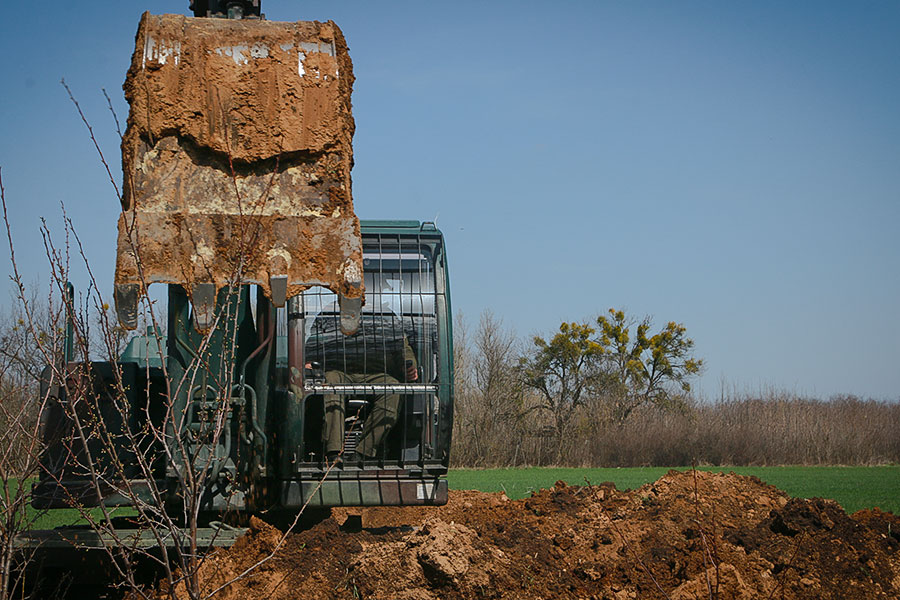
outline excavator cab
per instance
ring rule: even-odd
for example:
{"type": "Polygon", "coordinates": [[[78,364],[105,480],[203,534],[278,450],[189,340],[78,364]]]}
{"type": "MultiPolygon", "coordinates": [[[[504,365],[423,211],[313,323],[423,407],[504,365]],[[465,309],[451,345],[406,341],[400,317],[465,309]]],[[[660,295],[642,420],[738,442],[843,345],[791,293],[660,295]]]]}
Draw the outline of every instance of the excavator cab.
{"type": "Polygon", "coordinates": [[[453,403],[451,311],[444,238],[433,224],[410,221],[362,221],[364,279],[366,294],[358,332],[348,336],[340,331],[337,296],[321,286],[308,289],[288,303],[284,342],[280,348],[303,348],[304,378],[301,386],[291,389],[300,396],[296,415],[283,420],[281,438],[287,440],[280,458],[280,472],[290,479],[284,486],[283,505],[290,506],[310,497],[304,490],[317,489],[312,501],[319,505],[438,504],[446,502],[446,482],[440,478],[448,468],[453,403]],[[340,461],[330,461],[329,453],[340,454],[340,461]],[[328,477],[320,486],[319,481],[327,471],[328,477]]]}

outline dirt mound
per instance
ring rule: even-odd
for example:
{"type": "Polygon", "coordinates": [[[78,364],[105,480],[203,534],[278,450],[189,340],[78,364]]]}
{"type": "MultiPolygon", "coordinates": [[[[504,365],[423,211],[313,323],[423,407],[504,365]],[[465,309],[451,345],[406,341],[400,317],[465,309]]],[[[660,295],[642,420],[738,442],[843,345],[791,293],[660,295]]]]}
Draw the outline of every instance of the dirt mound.
{"type": "MultiPolygon", "coordinates": [[[[332,518],[288,538],[276,557],[221,593],[221,598],[347,598],[428,600],[442,598],[684,598],[900,598],[900,519],[889,513],[865,510],[850,517],[832,501],[792,499],[757,479],[730,474],[673,471],[657,481],[633,491],[618,491],[612,483],[580,488],[561,483],[526,499],[512,502],[503,495],[452,491],[448,506],[334,510],[332,518]],[[354,532],[338,527],[350,515],[361,515],[364,529],[354,532]]],[[[215,554],[204,568],[203,581],[216,588],[272,551],[279,538],[277,531],[257,521],[251,533],[232,549],[215,554]]]]}

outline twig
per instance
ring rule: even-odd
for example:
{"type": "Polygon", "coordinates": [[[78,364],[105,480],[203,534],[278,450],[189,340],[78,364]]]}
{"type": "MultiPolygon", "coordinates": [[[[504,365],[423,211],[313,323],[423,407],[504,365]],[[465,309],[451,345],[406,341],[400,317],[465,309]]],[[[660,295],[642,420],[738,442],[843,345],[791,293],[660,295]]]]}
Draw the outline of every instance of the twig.
{"type": "Polygon", "coordinates": [[[107,173],[110,181],[114,188],[117,196],[121,202],[122,195],[116,182],[109,166],[97,141],[92,128],[85,116],[81,108],[64,79],[61,79],[61,83],[66,90],[72,103],[74,104],[81,119],[87,128],[92,142],[107,173]]]}
{"type": "Polygon", "coordinates": [[[116,129],[118,135],[121,141],[123,136],[121,130],[120,126],[120,122],[114,108],[111,100],[105,89],[106,88],[101,88],[103,94],[107,101],[108,107],[112,114],[116,129]]]}

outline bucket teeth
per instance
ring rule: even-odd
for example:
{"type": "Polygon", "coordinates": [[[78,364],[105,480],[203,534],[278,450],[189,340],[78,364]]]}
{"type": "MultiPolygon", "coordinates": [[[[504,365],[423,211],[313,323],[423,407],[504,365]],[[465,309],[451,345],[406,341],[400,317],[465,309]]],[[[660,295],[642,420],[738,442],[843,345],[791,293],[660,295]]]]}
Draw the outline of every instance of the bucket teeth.
{"type": "Polygon", "coordinates": [[[276,309],[284,306],[287,298],[288,280],[287,275],[271,276],[269,282],[269,287],[271,291],[271,300],[276,309]]]}
{"type": "Polygon", "coordinates": [[[362,298],[349,298],[342,295],[339,296],[340,318],[340,327],[342,332],[346,335],[352,335],[358,330],[360,321],[360,315],[362,304],[362,298]]]}
{"type": "Polygon", "coordinates": [[[116,284],[114,290],[114,301],[117,314],[120,324],[127,329],[131,330],[136,328],[138,323],[138,303],[141,293],[139,284],[116,284]]]}
{"type": "Polygon", "coordinates": [[[210,328],[215,317],[216,297],[217,295],[215,285],[207,283],[195,284],[192,290],[193,318],[195,329],[201,332],[207,331],[210,328]]]}

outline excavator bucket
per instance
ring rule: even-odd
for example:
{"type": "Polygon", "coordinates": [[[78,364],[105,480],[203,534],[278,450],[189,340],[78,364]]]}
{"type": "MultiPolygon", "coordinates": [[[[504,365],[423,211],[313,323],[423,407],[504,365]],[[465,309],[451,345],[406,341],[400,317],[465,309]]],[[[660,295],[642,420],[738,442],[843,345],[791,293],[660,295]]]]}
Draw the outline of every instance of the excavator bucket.
{"type": "Polygon", "coordinates": [[[333,22],[271,22],[260,19],[218,19],[144,14],[138,30],[135,53],[123,88],[131,109],[122,143],[123,179],[122,213],[119,219],[115,292],[117,313],[123,326],[132,329],[137,326],[137,306],[149,283],[181,284],[192,298],[196,327],[202,331],[211,325],[218,290],[228,285],[257,284],[277,307],[309,286],[322,285],[339,294],[344,331],[355,331],[363,296],[361,236],[351,196],[352,139],[354,124],[351,109],[352,65],[342,33],[333,22]]]}

